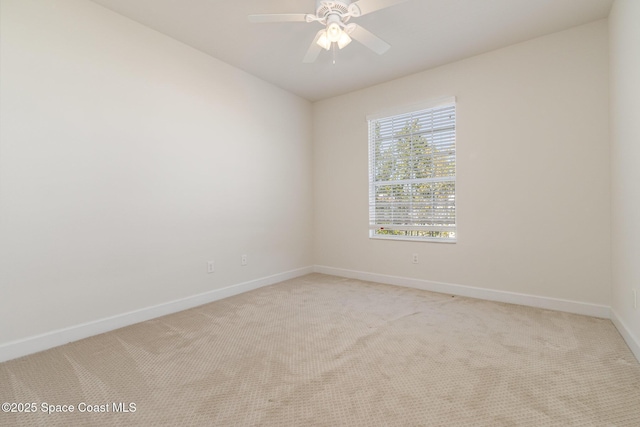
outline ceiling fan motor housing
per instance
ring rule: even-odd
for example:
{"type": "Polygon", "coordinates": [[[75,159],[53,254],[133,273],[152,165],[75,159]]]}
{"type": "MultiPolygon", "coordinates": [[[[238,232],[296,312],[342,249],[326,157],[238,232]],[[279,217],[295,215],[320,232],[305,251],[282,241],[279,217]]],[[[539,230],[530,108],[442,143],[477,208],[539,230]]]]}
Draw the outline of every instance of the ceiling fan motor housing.
{"type": "Polygon", "coordinates": [[[352,4],[352,0],[337,0],[333,1],[321,0],[316,0],[316,16],[321,23],[326,24],[325,20],[332,16],[337,16],[342,23],[346,23],[352,16],[356,17],[360,15],[360,10],[356,4],[352,4]]]}

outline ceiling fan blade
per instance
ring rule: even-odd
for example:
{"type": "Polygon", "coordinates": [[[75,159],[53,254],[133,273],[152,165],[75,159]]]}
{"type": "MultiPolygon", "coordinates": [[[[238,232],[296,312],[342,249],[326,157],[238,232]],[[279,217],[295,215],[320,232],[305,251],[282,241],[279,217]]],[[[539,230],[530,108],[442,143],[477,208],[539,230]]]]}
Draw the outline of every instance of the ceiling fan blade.
{"type": "Polygon", "coordinates": [[[356,24],[350,24],[349,27],[350,31],[349,35],[354,39],[380,55],[384,54],[385,52],[389,50],[391,46],[387,43],[370,32],[362,27],[356,24]]]}
{"type": "Polygon", "coordinates": [[[360,0],[351,4],[351,7],[356,6],[360,12],[360,16],[380,10],[406,1],[407,0],[360,0]]]}
{"type": "Polygon", "coordinates": [[[322,47],[317,44],[317,40],[318,41],[325,30],[323,29],[317,33],[308,50],[303,60],[303,63],[311,63],[315,62],[321,51],[322,47]]]}
{"type": "Polygon", "coordinates": [[[308,14],[257,14],[253,15],[249,15],[248,18],[250,22],[255,23],[264,23],[287,22],[307,22],[306,18],[308,14]]]}

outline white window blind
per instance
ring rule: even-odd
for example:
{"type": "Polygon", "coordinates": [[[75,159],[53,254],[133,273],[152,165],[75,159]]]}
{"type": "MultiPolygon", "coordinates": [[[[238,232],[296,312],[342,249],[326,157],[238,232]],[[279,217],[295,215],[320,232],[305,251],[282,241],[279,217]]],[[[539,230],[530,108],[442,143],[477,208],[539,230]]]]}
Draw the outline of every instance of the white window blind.
{"type": "Polygon", "coordinates": [[[456,108],[454,102],[386,117],[369,119],[369,203],[370,237],[399,239],[456,241],[455,177],[456,167],[456,108]]]}

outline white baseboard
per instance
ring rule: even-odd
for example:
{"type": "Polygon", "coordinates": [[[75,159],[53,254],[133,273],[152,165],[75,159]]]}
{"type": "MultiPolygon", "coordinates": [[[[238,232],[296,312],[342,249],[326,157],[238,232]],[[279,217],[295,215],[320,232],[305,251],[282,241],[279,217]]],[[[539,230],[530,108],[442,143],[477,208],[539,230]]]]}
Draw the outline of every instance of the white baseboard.
{"type": "Polygon", "coordinates": [[[447,294],[521,305],[571,313],[610,319],[610,307],[606,306],[574,301],[502,291],[425,280],[357,271],[316,265],[314,268],[314,272],[381,283],[413,288],[447,294]]]}
{"type": "Polygon", "coordinates": [[[86,323],[7,343],[0,345],[0,362],[13,359],[42,351],[68,343],[166,315],[174,313],[222,299],[266,286],[312,273],[314,267],[306,267],[242,283],[146,308],[86,323]]]}
{"type": "Polygon", "coordinates": [[[623,338],[638,361],[640,363],[640,338],[634,336],[626,325],[613,309],[611,309],[611,320],[618,330],[623,338]]]}

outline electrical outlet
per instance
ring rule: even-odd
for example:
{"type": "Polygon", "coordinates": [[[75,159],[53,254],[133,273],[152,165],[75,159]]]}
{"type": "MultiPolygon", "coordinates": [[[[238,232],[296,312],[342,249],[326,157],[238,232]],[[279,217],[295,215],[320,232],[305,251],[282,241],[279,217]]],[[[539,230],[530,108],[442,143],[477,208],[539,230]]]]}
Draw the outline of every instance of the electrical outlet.
{"type": "Polygon", "coordinates": [[[412,256],[412,263],[417,264],[419,263],[419,260],[417,252],[416,254],[415,252],[412,256]]]}
{"type": "Polygon", "coordinates": [[[241,255],[241,264],[242,266],[246,266],[248,263],[248,258],[246,254],[242,254],[244,255],[241,255]]]}
{"type": "Polygon", "coordinates": [[[207,272],[209,273],[213,273],[215,270],[214,261],[210,261],[208,262],[207,263],[207,272]]]}

